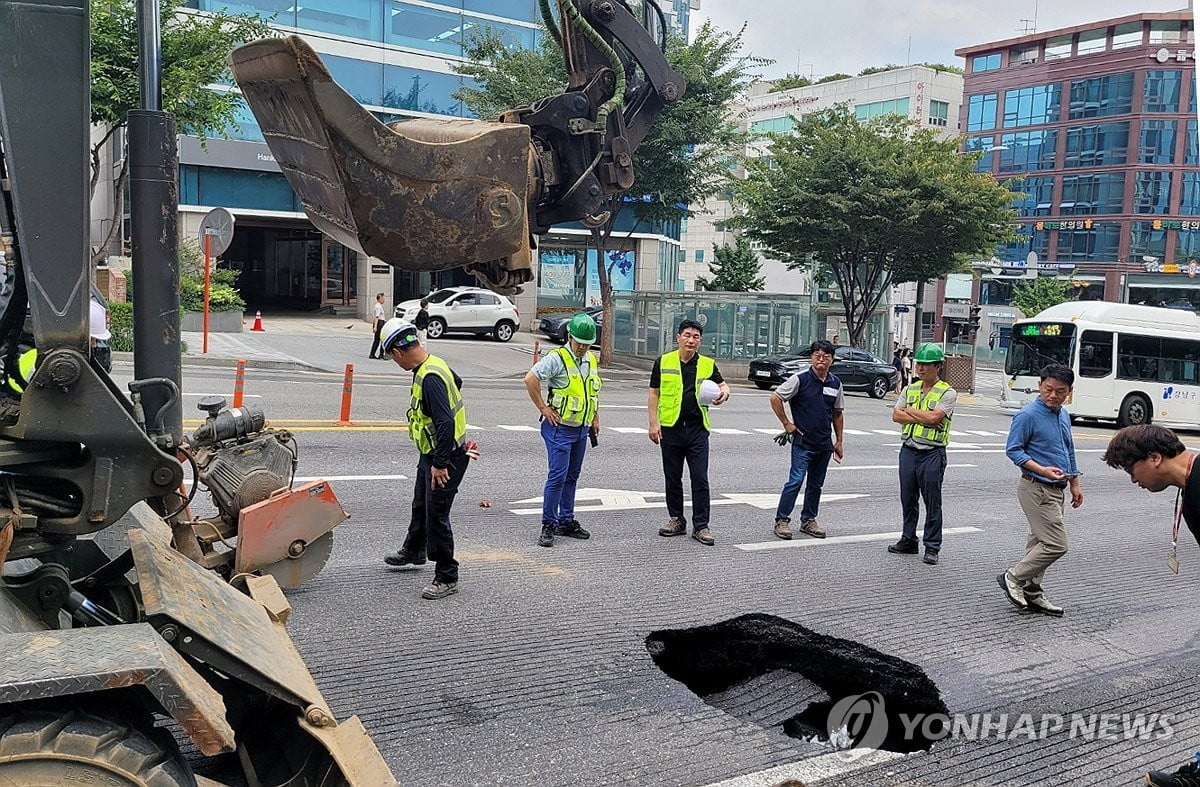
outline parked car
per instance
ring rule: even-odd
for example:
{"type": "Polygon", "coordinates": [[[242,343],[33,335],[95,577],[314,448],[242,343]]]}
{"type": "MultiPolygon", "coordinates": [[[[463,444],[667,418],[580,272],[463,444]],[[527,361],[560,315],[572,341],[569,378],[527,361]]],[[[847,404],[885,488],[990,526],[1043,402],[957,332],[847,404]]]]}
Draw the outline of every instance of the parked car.
{"type": "MultiPolygon", "coordinates": [[[[452,287],[436,291],[427,296],[430,320],[427,330],[428,339],[436,339],[447,333],[469,333],[482,336],[490,333],[496,341],[507,342],[513,337],[519,323],[519,313],[514,304],[506,297],[485,289],[473,287],[452,287]]],[[[413,320],[420,309],[420,298],[397,304],[394,310],[395,316],[409,321],[413,320]]]]}
{"type": "Polygon", "coordinates": [[[107,303],[98,288],[92,283],[89,310],[89,335],[93,343],[90,350],[92,358],[107,372],[112,373],[112,357],[111,350],[108,340],[112,337],[109,328],[110,316],[107,303]]]}
{"type": "MultiPolygon", "coordinates": [[[[539,330],[545,334],[548,338],[560,344],[565,344],[567,340],[566,330],[568,322],[578,313],[577,311],[550,314],[542,318],[539,322],[539,330]]],[[[602,323],[602,306],[590,306],[582,310],[599,323],[602,323]]],[[[596,340],[600,338],[598,332],[596,340]]]]}
{"type": "MultiPolygon", "coordinates": [[[[830,369],[842,382],[847,391],[864,391],[874,398],[880,398],[895,389],[899,375],[891,364],[860,349],[848,347],[838,347],[835,351],[835,360],[830,369]]],[[[750,362],[748,379],[761,389],[768,389],[780,384],[793,374],[807,369],[810,365],[809,347],[797,347],[781,355],[756,358],[750,362]]]]}

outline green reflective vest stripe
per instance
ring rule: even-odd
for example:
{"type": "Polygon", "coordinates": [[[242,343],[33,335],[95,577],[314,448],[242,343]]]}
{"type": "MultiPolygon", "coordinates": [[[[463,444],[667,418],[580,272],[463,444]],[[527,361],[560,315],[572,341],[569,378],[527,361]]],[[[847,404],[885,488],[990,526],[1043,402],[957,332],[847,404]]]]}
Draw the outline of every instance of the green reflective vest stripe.
{"type": "MultiPolygon", "coordinates": [[[[950,438],[950,418],[946,418],[938,427],[917,423],[904,424],[902,435],[906,438],[910,438],[920,444],[934,446],[946,446],[950,438]]],[[[923,382],[918,381],[905,388],[905,405],[912,409],[933,411],[945,392],[950,390],[951,385],[939,379],[927,394],[922,396],[923,382]]]]}
{"type": "MultiPolygon", "coordinates": [[[[660,380],[658,410],[659,425],[666,427],[673,426],[678,420],[681,412],[683,392],[682,367],[678,351],[671,351],[660,357],[660,380]]],[[[694,390],[699,405],[701,382],[712,377],[715,370],[715,364],[712,358],[698,354],[694,390]]],[[[711,429],[707,406],[700,405],[700,409],[706,431],[711,429]]]]}
{"type": "Polygon", "coordinates": [[[426,375],[435,374],[443,380],[448,394],[449,404],[454,420],[454,439],[457,446],[461,446],[465,443],[466,429],[466,413],[461,393],[455,383],[453,374],[446,362],[438,357],[430,355],[415,373],[411,389],[410,407],[408,415],[410,437],[421,454],[432,454],[436,446],[436,436],[432,419],[423,412],[422,403],[423,382],[426,375]]]}
{"type": "Polygon", "coordinates": [[[568,385],[564,388],[550,389],[548,405],[559,414],[561,424],[571,427],[576,427],[592,423],[598,410],[598,396],[603,384],[597,372],[597,360],[589,350],[585,356],[589,364],[589,371],[586,381],[570,349],[561,346],[554,351],[560,355],[566,369],[568,385]]]}

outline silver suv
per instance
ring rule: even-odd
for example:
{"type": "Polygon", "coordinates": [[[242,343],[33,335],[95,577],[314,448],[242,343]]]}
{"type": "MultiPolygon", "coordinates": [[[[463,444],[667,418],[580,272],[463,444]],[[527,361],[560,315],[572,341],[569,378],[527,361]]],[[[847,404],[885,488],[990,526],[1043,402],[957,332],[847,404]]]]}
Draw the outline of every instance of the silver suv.
{"type": "MultiPolygon", "coordinates": [[[[497,341],[506,342],[511,339],[519,323],[519,312],[511,301],[506,297],[485,289],[473,287],[451,287],[435,291],[427,296],[430,319],[427,331],[428,338],[436,339],[449,332],[470,333],[480,336],[490,333],[497,341]]],[[[420,298],[397,304],[394,311],[395,316],[412,322],[420,309],[420,298]]]]}

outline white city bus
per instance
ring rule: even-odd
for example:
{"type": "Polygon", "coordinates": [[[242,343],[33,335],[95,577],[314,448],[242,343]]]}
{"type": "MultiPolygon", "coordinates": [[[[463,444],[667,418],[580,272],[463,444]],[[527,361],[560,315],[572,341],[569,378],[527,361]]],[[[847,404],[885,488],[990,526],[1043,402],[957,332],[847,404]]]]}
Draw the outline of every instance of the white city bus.
{"type": "Polygon", "coordinates": [[[1200,317],[1189,311],[1093,301],[1062,303],[1014,324],[1005,366],[1007,378],[1001,391],[1002,407],[1019,408],[1037,396],[1040,369],[1051,362],[1066,365],[1075,372],[1074,390],[1068,407],[1073,417],[1113,420],[1120,426],[1149,423],[1153,420],[1192,426],[1200,425],[1200,317]]]}

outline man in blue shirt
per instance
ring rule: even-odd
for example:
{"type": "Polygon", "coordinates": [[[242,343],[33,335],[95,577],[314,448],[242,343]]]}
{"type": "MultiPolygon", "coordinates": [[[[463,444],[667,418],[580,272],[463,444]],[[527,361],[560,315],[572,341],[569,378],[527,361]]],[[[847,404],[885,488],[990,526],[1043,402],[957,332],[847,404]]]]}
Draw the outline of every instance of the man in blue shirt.
{"type": "Polygon", "coordinates": [[[829,371],[834,359],[835,346],[828,341],[816,340],[810,347],[810,368],[793,375],[776,389],[770,399],[771,407],[792,440],[790,472],[782,492],[775,519],[774,534],[780,539],[791,539],[790,517],[807,474],[807,482],[801,516],[800,533],[816,538],[825,538],[826,534],[817,521],[821,494],[830,459],[840,462],[843,455],[843,422],[844,396],[841,380],[829,371]],[[790,419],[784,408],[785,402],[790,405],[790,419]]]}
{"type": "Polygon", "coordinates": [[[1039,397],[1014,414],[1007,441],[1006,454],[1022,471],[1018,487],[1018,500],[1030,526],[1025,555],[1017,564],[996,578],[1010,602],[1019,609],[1057,616],[1065,614],[1063,608],[1050,602],[1043,593],[1042,582],[1045,570],[1067,552],[1067,540],[1063,518],[1066,489],[1070,490],[1072,508],[1080,507],[1083,501],[1069,415],[1063,405],[1073,389],[1074,373],[1066,366],[1051,363],[1040,370],[1039,397]]]}

